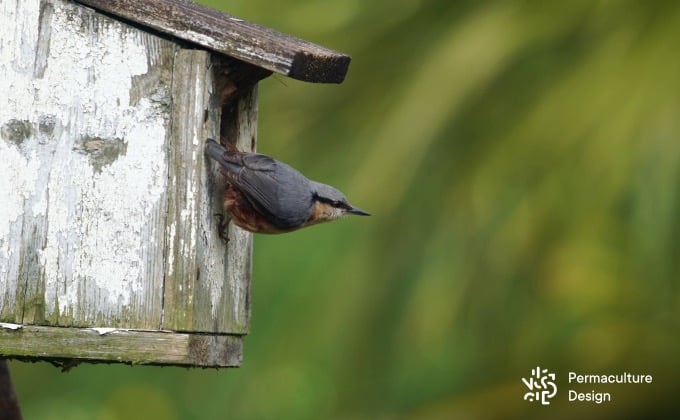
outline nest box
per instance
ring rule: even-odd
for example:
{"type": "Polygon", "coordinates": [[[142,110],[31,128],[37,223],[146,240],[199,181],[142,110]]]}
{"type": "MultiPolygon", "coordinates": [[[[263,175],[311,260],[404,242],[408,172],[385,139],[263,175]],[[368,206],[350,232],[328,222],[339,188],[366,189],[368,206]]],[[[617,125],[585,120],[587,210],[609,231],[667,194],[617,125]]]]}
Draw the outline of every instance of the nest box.
{"type": "Polygon", "coordinates": [[[239,366],[242,360],[242,337],[249,331],[252,234],[230,226],[229,243],[220,240],[215,214],[222,212],[219,172],[204,156],[205,138],[224,138],[244,151],[256,147],[257,82],[274,72],[305,81],[341,83],[346,73],[350,57],[184,0],[1,0],[0,17],[0,198],[0,357],[49,360],[59,363],[90,361],[199,366],[239,366]]]}

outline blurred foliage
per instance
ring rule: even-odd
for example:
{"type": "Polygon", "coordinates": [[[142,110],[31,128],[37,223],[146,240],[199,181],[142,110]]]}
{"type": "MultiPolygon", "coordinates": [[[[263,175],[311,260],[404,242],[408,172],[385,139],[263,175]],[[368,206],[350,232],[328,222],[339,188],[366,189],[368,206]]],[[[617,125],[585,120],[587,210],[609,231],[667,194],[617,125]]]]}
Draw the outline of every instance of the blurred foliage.
{"type": "Polygon", "coordinates": [[[253,0],[203,3],[354,56],[344,85],[308,85],[276,75],[260,83],[259,150],[291,163],[312,178],[338,186],[358,206],[375,214],[281,236],[256,237],[252,331],[246,340],[244,366],[227,371],[115,366],[80,366],[66,375],[45,364],[11,364],[25,416],[38,419],[261,418],[321,419],[442,418],[639,418],[680,412],[676,396],[680,388],[680,171],[680,3],[625,1],[373,1],[253,0]],[[654,374],[654,384],[610,387],[615,402],[601,405],[567,402],[567,389],[589,392],[589,385],[572,386],[565,381],[568,372],[654,374]],[[560,392],[551,407],[537,407],[521,399],[526,390],[521,381],[536,364],[557,371],[560,392]]]}

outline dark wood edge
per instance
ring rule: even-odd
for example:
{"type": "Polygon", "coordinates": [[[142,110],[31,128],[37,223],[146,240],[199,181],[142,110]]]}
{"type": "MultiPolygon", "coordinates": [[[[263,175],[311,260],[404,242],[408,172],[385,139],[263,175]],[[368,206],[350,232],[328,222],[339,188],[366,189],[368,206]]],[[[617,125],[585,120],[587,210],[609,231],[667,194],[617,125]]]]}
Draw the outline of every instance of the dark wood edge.
{"type": "Polygon", "coordinates": [[[322,83],[341,83],[345,78],[351,59],[348,55],[319,46],[309,42],[195,3],[185,0],[72,0],[97,10],[129,21],[238,59],[270,71],[303,81],[322,83]]]}

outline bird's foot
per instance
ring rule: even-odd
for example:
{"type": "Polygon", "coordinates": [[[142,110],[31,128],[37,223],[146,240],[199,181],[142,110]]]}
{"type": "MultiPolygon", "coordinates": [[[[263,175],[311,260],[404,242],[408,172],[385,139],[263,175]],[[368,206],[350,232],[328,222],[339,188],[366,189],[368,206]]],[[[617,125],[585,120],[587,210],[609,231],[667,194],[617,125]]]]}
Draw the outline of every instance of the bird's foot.
{"type": "Polygon", "coordinates": [[[229,243],[228,230],[228,225],[230,220],[220,213],[213,215],[217,219],[218,225],[218,234],[225,244],[229,243]]]}

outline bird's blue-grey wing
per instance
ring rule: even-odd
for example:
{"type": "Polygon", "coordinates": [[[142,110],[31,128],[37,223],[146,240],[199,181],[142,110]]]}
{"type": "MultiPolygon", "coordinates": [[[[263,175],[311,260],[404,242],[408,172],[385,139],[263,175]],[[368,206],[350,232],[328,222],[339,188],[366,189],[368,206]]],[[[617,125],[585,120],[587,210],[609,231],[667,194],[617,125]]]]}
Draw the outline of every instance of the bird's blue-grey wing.
{"type": "Polygon", "coordinates": [[[308,180],[296,170],[288,165],[261,154],[246,153],[241,154],[243,165],[237,176],[237,187],[248,199],[251,204],[270,222],[283,229],[293,228],[305,222],[310,217],[312,206],[312,196],[308,180]]]}

